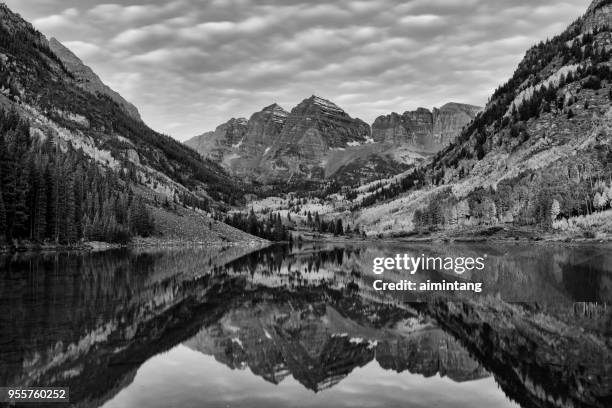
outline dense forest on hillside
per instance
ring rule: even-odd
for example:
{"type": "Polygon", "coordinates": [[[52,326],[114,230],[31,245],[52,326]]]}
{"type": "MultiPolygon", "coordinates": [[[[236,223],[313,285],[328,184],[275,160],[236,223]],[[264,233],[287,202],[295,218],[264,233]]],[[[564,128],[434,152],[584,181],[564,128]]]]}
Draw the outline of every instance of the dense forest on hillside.
{"type": "Polygon", "coordinates": [[[89,135],[112,154],[115,159],[124,162],[125,143],[118,140],[117,135],[124,137],[136,149],[142,162],[193,191],[205,183],[208,196],[215,200],[235,205],[242,200],[244,188],[237,188],[235,182],[218,165],[208,160],[203,160],[197,152],[172,138],[155,132],[143,123],[133,118],[119,105],[107,96],[100,94],[94,95],[78,87],[73,81],[73,76],[49,48],[43,36],[31,26],[19,21],[10,21],[19,17],[7,14],[5,25],[0,25],[0,88],[9,99],[18,102],[24,101],[34,106],[52,120],[68,130],[89,135]],[[75,116],[86,120],[73,120],[75,116]]]}
{"type": "Polygon", "coordinates": [[[68,147],[63,147],[50,138],[40,140],[31,137],[28,123],[21,119],[15,112],[0,110],[0,242],[25,239],[41,243],[74,244],[83,239],[93,241],[126,242],[134,235],[148,236],[153,233],[154,225],[145,202],[133,194],[126,174],[102,170],[81,152],[68,147]]]}
{"type": "Polygon", "coordinates": [[[602,81],[612,81],[612,71],[607,64],[612,53],[605,48],[593,47],[594,36],[611,29],[602,27],[593,33],[585,34],[571,42],[571,46],[567,45],[570,40],[578,35],[578,25],[574,28],[546,42],[540,43],[527,52],[526,56],[514,73],[513,77],[495,91],[487,108],[465,129],[457,140],[446,149],[438,153],[432,162],[433,179],[440,180],[444,177],[445,169],[456,168],[460,160],[474,157],[480,161],[491,147],[491,135],[507,130],[510,142],[520,137],[521,144],[529,139],[529,135],[522,130],[522,124],[545,113],[562,112],[571,117],[572,100],[567,100],[564,93],[558,92],[568,84],[579,83],[581,88],[597,90],[602,89],[602,81]],[[539,86],[545,79],[541,74],[549,64],[555,64],[560,67],[580,64],[574,72],[570,71],[565,75],[561,75],[558,81],[539,86]],[[532,86],[535,91],[517,107],[512,103],[520,90],[532,86]],[[466,145],[474,147],[467,150],[466,145]],[[511,115],[505,115],[509,110],[511,115]]]}
{"type": "Polygon", "coordinates": [[[430,230],[457,225],[506,224],[562,229],[571,218],[592,217],[612,207],[612,148],[606,141],[605,129],[592,136],[592,148],[582,150],[580,155],[558,158],[544,168],[524,168],[512,175],[512,162],[505,169],[510,176],[486,187],[472,186],[470,179],[474,170],[477,178],[489,175],[481,169],[504,168],[504,157],[510,157],[521,149],[533,155],[588,135],[612,102],[612,71],[609,27],[601,27],[582,33],[580,19],[561,35],[536,45],[529,50],[510,80],[496,90],[486,107],[463,131],[456,141],[436,155],[429,164],[413,171],[390,183],[375,185],[364,193],[353,192],[351,198],[356,199],[352,209],[357,210],[394,199],[408,192],[422,191],[428,203],[414,212],[413,223],[415,230],[430,230]],[[486,162],[484,167],[478,165],[489,153],[499,153],[500,163],[486,162]],[[457,196],[451,186],[462,185],[466,192],[457,196]]]}

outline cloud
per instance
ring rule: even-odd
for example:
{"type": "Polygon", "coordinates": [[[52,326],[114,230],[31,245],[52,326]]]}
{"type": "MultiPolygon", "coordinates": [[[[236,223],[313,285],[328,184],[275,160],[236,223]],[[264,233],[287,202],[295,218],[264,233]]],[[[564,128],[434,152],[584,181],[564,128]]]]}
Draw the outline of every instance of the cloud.
{"type": "Polygon", "coordinates": [[[38,18],[33,21],[33,24],[37,27],[42,30],[53,30],[59,28],[66,27],[70,26],[75,19],[79,16],[79,11],[75,8],[68,8],[59,13],[43,17],[38,18]]]}
{"type": "Polygon", "coordinates": [[[182,139],[211,129],[232,117],[247,116],[275,101],[288,109],[312,94],[320,94],[337,102],[353,116],[372,122],[377,115],[423,107],[439,106],[449,101],[484,104],[494,89],[509,77],[529,46],[558,33],[587,9],[586,0],[498,0],[291,0],[150,0],[131,4],[110,0],[7,0],[8,6],[25,16],[46,34],[60,39],[89,65],[111,86],[138,106],[144,119],[154,128],[182,139]]]}
{"type": "Polygon", "coordinates": [[[104,50],[98,45],[82,41],[66,41],[62,43],[80,58],[88,60],[94,59],[100,55],[100,53],[104,53],[104,50]]]}

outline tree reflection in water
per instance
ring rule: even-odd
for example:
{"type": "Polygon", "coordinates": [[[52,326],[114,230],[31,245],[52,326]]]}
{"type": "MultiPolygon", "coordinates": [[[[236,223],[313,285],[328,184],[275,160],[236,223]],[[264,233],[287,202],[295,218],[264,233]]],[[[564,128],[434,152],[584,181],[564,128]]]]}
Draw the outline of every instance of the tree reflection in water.
{"type": "MultiPolygon", "coordinates": [[[[382,369],[430,376],[443,375],[459,383],[492,375],[508,397],[527,407],[608,407],[612,402],[611,314],[607,307],[612,289],[612,261],[604,248],[496,246],[399,247],[390,245],[346,246],[305,245],[300,247],[277,246],[251,253],[234,247],[221,250],[123,251],[5,256],[0,259],[0,384],[15,386],[70,386],[73,405],[98,407],[132,382],[137,370],[145,361],[181,343],[231,368],[244,368],[276,385],[290,376],[310,390],[320,392],[335,386],[357,369],[375,360],[382,369]],[[430,255],[465,256],[488,254],[487,270],[480,276],[468,274],[461,279],[484,281],[484,294],[428,294],[382,293],[372,290],[372,258],[407,252],[419,254],[425,251],[430,255]]],[[[449,279],[447,273],[435,271],[417,274],[416,279],[449,279]]],[[[384,277],[391,280],[405,277],[392,273],[384,277]]]]}

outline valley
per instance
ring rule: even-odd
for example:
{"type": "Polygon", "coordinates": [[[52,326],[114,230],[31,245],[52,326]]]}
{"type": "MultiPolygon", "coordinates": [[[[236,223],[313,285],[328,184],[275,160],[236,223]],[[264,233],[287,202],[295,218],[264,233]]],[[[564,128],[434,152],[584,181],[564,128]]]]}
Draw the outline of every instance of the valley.
{"type": "Polygon", "coordinates": [[[353,117],[332,101],[313,94],[288,111],[275,102],[246,118],[234,118],[182,144],[171,137],[156,132],[143,123],[137,108],[108,86],[70,50],[55,39],[49,40],[6,6],[0,6],[0,107],[2,114],[0,217],[2,248],[9,250],[24,247],[77,247],[94,240],[121,244],[147,242],[251,243],[282,240],[359,239],[550,239],[555,240],[610,239],[612,232],[612,66],[612,4],[595,0],[585,13],[560,34],[530,48],[510,79],[496,90],[484,107],[451,102],[430,110],[425,108],[379,116],[371,125],[353,117]]]}
{"type": "MultiPolygon", "coordinates": [[[[333,175],[326,180],[323,188],[310,192],[289,186],[275,198],[255,199],[246,207],[263,210],[267,205],[282,214],[304,222],[311,210],[324,219],[341,220],[344,225],[359,226],[360,235],[372,238],[390,238],[406,236],[428,239],[533,239],[570,240],[597,239],[609,240],[612,236],[612,75],[610,58],[612,49],[612,6],[606,1],[594,1],[583,16],[578,19],[563,33],[531,48],[510,79],[496,90],[486,106],[479,112],[473,107],[464,108],[476,116],[454,137],[439,144],[441,132],[429,132],[432,113],[424,109],[378,118],[371,129],[374,141],[398,143],[390,149],[396,152],[407,149],[415,160],[402,162],[408,167],[396,169],[395,174],[380,172],[379,177],[346,179],[336,184],[333,175]],[[404,123],[412,123],[413,133],[406,132],[404,123]]],[[[360,162],[347,151],[353,165],[360,162]]],[[[343,163],[342,156],[336,156],[333,162],[343,163]]],[[[433,112],[434,117],[444,111],[444,107],[433,112]]],[[[366,174],[370,170],[366,165],[359,170],[366,174]]],[[[387,156],[386,163],[396,162],[387,156]]]]}

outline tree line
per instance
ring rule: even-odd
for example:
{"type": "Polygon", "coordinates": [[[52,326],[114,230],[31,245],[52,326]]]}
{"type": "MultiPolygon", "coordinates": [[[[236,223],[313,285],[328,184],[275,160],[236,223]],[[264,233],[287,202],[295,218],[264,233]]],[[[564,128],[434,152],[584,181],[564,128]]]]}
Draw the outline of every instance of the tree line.
{"type": "Polygon", "coordinates": [[[241,213],[234,213],[225,217],[222,221],[227,224],[252,235],[272,241],[277,242],[288,242],[292,240],[291,235],[287,227],[283,223],[280,214],[274,214],[270,213],[267,219],[259,221],[252,208],[248,214],[241,213]]]}
{"type": "Polygon", "coordinates": [[[154,232],[153,220],[144,200],[134,194],[122,172],[115,172],[109,169],[104,170],[99,167],[80,150],[75,150],[69,142],[64,146],[48,135],[44,140],[31,137],[29,124],[13,111],[0,110],[0,241],[27,240],[40,243],[45,242],[67,245],[76,243],[82,240],[114,242],[127,242],[134,235],[148,236],[154,232]]]}

